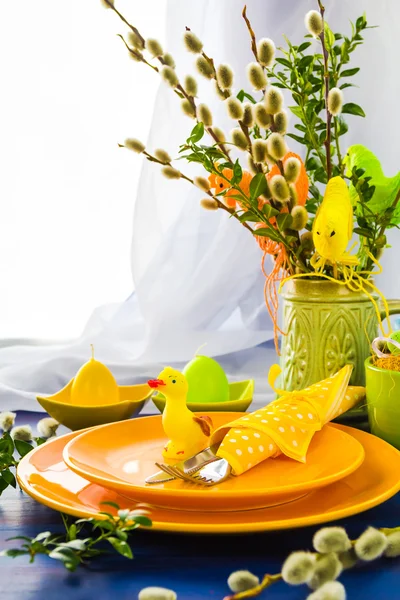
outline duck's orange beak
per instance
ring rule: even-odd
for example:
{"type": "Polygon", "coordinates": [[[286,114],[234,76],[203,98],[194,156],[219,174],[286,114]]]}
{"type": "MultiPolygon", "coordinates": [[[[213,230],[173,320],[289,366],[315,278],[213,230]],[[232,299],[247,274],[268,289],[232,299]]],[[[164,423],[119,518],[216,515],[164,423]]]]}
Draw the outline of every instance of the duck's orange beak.
{"type": "Polygon", "coordinates": [[[164,381],[159,379],[156,379],[152,380],[148,380],[148,385],[152,388],[156,389],[161,386],[165,386],[166,385],[164,381]]]}

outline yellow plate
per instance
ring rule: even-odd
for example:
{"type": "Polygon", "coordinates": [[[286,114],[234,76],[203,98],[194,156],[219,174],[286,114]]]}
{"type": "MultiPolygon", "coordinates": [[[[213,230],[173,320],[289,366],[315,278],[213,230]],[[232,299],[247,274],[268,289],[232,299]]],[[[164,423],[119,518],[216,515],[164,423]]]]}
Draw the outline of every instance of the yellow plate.
{"type": "Polygon", "coordinates": [[[50,416],[54,418],[60,423],[73,430],[77,430],[98,425],[124,420],[140,413],[153,391],[147,384],[143,384],[128,386],[119,386],[120,402],[112,404],[97,406],[81,406],[73,405],[70,400],[71,390],[74,379],[72,379],[64,388],[54,395],[47,397],[38,396],[37,399],[39,403],[50,416]]]}
{"type": "MultiPolygon", "coordinates": [[[[227,412],[246,412],[253,400],[254,386],[254,380],[244,380],[246,381],[237,382],[229,384],[229,400],[224,402],[209,403],[203,402],[191,403],[187,403],[188,408],[193,412],[218,412],[222,411],[227,412]]],[[[156,393],[152,398],[155,405],[161,413],[164,411],[165,405],[165,397],[160,393],[156,393]]]]}
{"type": "MultiPolygon", "coordinates": [[[[188,533],[232,534],[285,529],[320,524],[357,514],[380,504],[397,493],[400,488],[400,452],[382,440],[364,432],[349,427],[334,425],[337,430],[350,434],[364,446],[365,460],[358,470],[340,481],[310,493],[300,500],[267,509],[233,512],[176,511],[156,508],[152,509],[153,530],[188,533]]],[[[84,518],[92,517],[105,508],[101,502],[115,502],[122,508],[134,508],[134,502],[116,493],[91,483],[72,472],[63,462],[62,455],[65,445],[80,434],[72,433],[48,442],[29,453],[21,460],[17,472],[18,482],[24,491],[39,502],[61,512],[84,518]]],[[[107,506],[106,511],[114,510],[107,506]]]]}
{"type": "MultiPolygon", "coordinates": [[[[212,511],[245,510],[271,506],[303,495],[309,490],[327,485],[346,476],[358,468],[364,459],[364,449],[357,440],[344,432],[329,426],[325,427],[314,436],[307,455],[307,463],[303,464],[284,456],[264,461],[239,477],[233,477],[219,485],[209,488],[185,482],[180,479],[157,485],[145,485],[145,479],[158,470],[154,463],[162,460],[162,450],[166,443],[162,425],[162,416],[141,417],[127,422],[115,423],[89,430],[69,442],[64,451],[63,458],[69,468],[86,479],[137,500],[166,508],[190,510],[208,510],[212,511]]],[[[209,413],[216,428],[238,417],[240,413],[209,413]]]]}

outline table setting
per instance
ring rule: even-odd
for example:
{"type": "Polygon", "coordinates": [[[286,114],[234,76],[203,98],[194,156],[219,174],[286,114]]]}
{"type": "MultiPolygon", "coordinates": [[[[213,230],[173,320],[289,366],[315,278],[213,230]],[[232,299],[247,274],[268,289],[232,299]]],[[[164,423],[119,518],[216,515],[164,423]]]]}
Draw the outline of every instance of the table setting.
{"type": "MultiPolygon", "coordinates": [[[[400,559],[400,301],[382,292],[379,276],[386,270],[382,255],[391,252],[390,239],[400,227],[400,172],[389,176],[379,158],[359,139],[347,135],[354,119],[365,119],[364,109],[355,102],[353,57],[375,32],[365,12],[339,33],[333,8],[328,12],[320,0],[301,6],[303,27],[301,40],[284,35],[283,41],[264,36],[252,14],[253,2],[241,8],[240,17],[251,53],[244,81],[229,64],[213,58],[191,22],[181,33],[181,44],[195,66],[196,76],[181,74],[177,59],[155,38],[144,36],[114,0],[100,2],[126,33],[117,35],[135,70],[150,67],[179,105],[188,130],[174,154],[131,136],[117,146],[140,157],[173,185],[186,185],[196,190],[197,212],[188,210],[168,231],[177,233],[176,250],[163,254],[161,242],[144,278],[152,293],[136,298],[145,319],[151,303],[157,302],[159,330],[149,321],[137,361],[121,328],[120,362],[110,360],[97,328],[90,341],[83,335],[79,341],[79,368],[62,377],[49,391],[26,390],[34,399],[34,411],[0,405],[0,590],[6,600],[47,597],[62,600],[72,593],[79,599],[120,597],[142,600],[278,598],[316,600],[345,600],[349,598],[396,598],[400,559]],[[227,294],[220,301],[227,306],[233,293],[229,327],[216,310],[210,325],[204,322],[202,306],[210,302],[209,290],[199,289],[195,322],[168,294],[204,268],[201,259],[188,271],[178,240],[191,239],[197,251],[206,252],[202,226],[215,232],[223,224],[213,249],[220,255],[232,227],[251,240],[259,260],[257,278],[262,284],[262,313],[268,320],[269,341],[255,326],[261,308],[244,294],[238,306],[228,250],[221,266],[227,294]],[[233,351],[216,353],[213,332],[226,334],[233,351]],[[213,86],[214,99],[201,102],[203,85],[213,86]],[[239,336],[238,314],[250,324],[244,337],[239,336]],[[224,110],[224,130],[214,124],[220,113],[224,110]],[[192,227],[196,220],[203,223],[195,240],[192,227]],[[253,349],[263,364],[251,366],[253,349]],[[201,345],[192,354],[186,350],[201,339],[201,345]],[[122,384],[118,367],[128,365],[122,384]],[[156,277],[161,254],[165,270],[156,277]],[[155,359],[149,360],[157,331],[155,359]],[[232,131],[225,133],[227,118],[232,131]]],[[[165,192],[166,203],[173,204],[173,192],[165,192]]]]}

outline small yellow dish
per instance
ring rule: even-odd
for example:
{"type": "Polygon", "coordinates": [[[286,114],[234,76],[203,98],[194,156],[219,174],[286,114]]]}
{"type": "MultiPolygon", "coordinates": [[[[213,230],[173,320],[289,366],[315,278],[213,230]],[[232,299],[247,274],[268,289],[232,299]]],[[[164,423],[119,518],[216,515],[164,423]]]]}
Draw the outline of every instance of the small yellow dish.
{"type": "MultiPolygon", "coordinates": [[[[253,379],[229,384],[229,400],[222,402],[211,402],[187,403],[187,407],[193,412],[246,412],[253,400],[254,384],[253,379]]],[[[162,414],[165,407],[165,398],[161,393],[157,393],[152,398],[153,402],[162,414]]]]}
{"type": "Polygon", "coordinates": [[[47,413],[63,425],[74,431],[85,428],[103,424],[125,420],[140,413],[153,392],[153,390],[146,384],[141,384],[129,386],[118,386],[119,394],[119,402],[107,405],[95,406],[82,406],[71,404],[71,390],[74,380],[73,378],[64,388],[55,394],[47,397],[37,396],[37,400],[47,413]]]}

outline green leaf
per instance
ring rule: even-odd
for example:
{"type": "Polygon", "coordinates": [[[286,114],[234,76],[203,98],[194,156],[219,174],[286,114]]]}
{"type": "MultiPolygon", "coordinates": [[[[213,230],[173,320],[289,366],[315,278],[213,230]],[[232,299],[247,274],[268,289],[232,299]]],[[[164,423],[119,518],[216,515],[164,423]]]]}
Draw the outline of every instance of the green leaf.
{"type": "Polygon", "coordinates": [[[264,228],[261,228],[254,231],[254,235],[268,238],[275,241],[280,241],[281,238],[279,236],[272,228],[266,228],[268,227],[264,228]]]}
{"type": "Polygon", "coordinates": [[[238,159],[237,159],[233,166],[233,176],[230,182],[234,185],[239,184],[242,178],[242,169],[238,159]]]}
{"type": "Polygon", "coordinates": [[[195,143],[201,140],[204,135],[204,124],[201,122],[196,124],[194,128],[192,129],[190,137],[188,138],[187,143],[195,143]]]}
{"type": "Polygon", "coordinates": [[[128,535],[126,532],[119,529],[118,528],[115,532],[115,534],[119,539],[123,541],[127,541],[128,537],[128,535]]]}
{"type": "Polygon", "coordinates": [[[307,161],[305,166],[307,171],[312,171],[317,169],[321,167],[321,163],[320,160],[314,157],[310,157],[307,161]]]}
{"type": "Polygon", "coordinates": [[[127,558],[132,559],[133,557],[132,551],[128,543],[115,537],[109,537],[107,540],[113,547],[115,550],[123,556],[127,558]]]}
{"type": "Polygon", "coordinates": [[[33,449],[32,445],[25,441],[19,440],[14,440],[15,447],[18,453],[21,457],[22,458],[23,457],[27,454],[33,449]]]}
{"type": "Polygon", "coordinates": [[[327,183],[327,175],[325,169],[321,167],[322,168],[319,168],[315,171],[314,176],[315,181],[322,183],[327,183]]]}
{"type": "Polygon", "coordinates": [[[288,106],[289,110],[296,116],[301,119],[303,118],[303,113],[302,109],[298,106],[288,106]]]}
{"type": "Polygon", "coordinates": [[[353,69],[349,69],[342,72],[340,74],[341,77],[347,77],[352,76],[359,72],[360,70],[360,68],[351,68],[353,69]]]}
{"type": "Polygon", "coordinates": [[[300,143],[304,145],[307,145],[307,141],[303,138],[292,133],[288,133],[287,136],[290,137],[300,143]]]}
{"type": "Polygon", "coordinates": [[[269,219],[279,214],[279,211],[271,206],[271,205],[267,203],[263,205],[262,210],[263,216],[264,214],[266,218],[269,219]]]}
{"type": "Polygon", "coordinates": [[[76,538],[77,532],[77,528],[75,523],[72,523],[68,529],[68,536],[70,539],[71,540],[75,540],[76,538]]]}
{"type": "Polygon", "coordinates": [[[373,239],[374,235],[373,234],[369,229],[359,227],[355,227],[357,228],[354,228],[353,232],[363,237],[370,238],[368,239],[373,239]]]}
{"type": "Polygon", "coordinates": [[[245,212],[239,216],[239,218],[242,223],[245,222],[258,222],[259,220],[259,218],[250,211],[247,211],[245,212]]]}
{"type": "Polygon", "coordinates": [[[243,90],[240,90],[238,94],[237,93],[237,97],[242,103],[245,97],[246,98],[251,101],[254,105],[255,104],[258,102],[254,99],[255,98],[243,90]]]}
{"type": "Polygon", "coordinates": [[[147,527],[151,527],[152,525],[152,520],[149,518],[143,515],[142,515],[135,516],[134,521],[134,522],[141,526],[147,527]]]}
{"type": "Polygon", "coordinates": [[[9,469],[5,469],[7,470],[2,471],[1,475],[4,480],[5,480],[7,484],[12,486],[12,487],[16,488],[16,480],[14,475],[9,469]]]}
{"type": "Polygon", "coordinates": [[[12,455],[14,450],[14,444],[12,439],[9,433],[5,432],[2,437],[0,441],[0,452],[3,452],[12,455]]]}
{"type": "Polygon", "coordinates": [[[40,532],[35,538],[32,539],[32,543],[37,542],[42,542],[42,541],[47,539],[48,538],[52,535],[50,531],[40,532]]]}
{"type": "Polygon", "coordinates": [[[307,55],[309,56],[304,56],[299,62],[298,66],[300,69],[305,68],[306,68],[313,62],[314,58],[314,56],[312,55],[307,55]]]}
{"type": "Polygon", "coordinates": [[[279,214],[276,218],[277,224],[279,228],[280,232],[290,228],[293,222],[293,220],[292,216],[288,213],[283,213],[285,214],[279,214]]]}
{"type": "Polygon", "coordinates": [[[292,69],[292,65],[290,61],[284,58],[276,58],[275,60],[276,62],[285,66],[289,68],[290,69],[292,69]]]}
{"type": "Polygon", "coordinates": [[[25,550],[15,549],[10,549],[6,550],[0,551],[0,556],[6,556],[14,558],[18,556],[25,555],[29,553],[29,552],[25,550]]]}
{"type": "Polygon", "coordinates": [[[325,44],[328,50],[330,50],[334,45],[335,41],[335,37],[327,22],[325,20],[324,26],[325,40],[325,44]]]}
{"type": "Polygon", "coordinates": [[[359,116],[364,117],[366,116],[364,110],[358,105],[354,103],[348,103],[344,104],[342,109],[342,113],[346,114],[350,114],[359,116]]]}
{"type": "Polygon", "coordinates": [[[106,502],[101,502],[102,507],[103,505],[110,506],[118,510],[120,509],[120,506],[116,503],[109,501],[104,501],[106,502]]]}
{"type": "Polygon", "coordinates": [[[268,187],[265,175],[264,173],[257,173],[252,179],[250,183],[250,196],[252,202],[254,200],[267,191],[268,187]]]}
{"type": "Polygon", "coordinates": [[[303,42],[298,48],[298,52],[304,52],[307,48],[311,46],[311,42],[303,42]]]}
{"type": "Polygon", "coordinates": [[[84,540],[76,539],[58,545],[58,548],[70,548],[74,550],[81,551],[86,550],[87,540],[84,540]]]}

